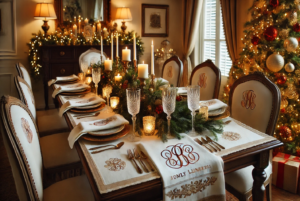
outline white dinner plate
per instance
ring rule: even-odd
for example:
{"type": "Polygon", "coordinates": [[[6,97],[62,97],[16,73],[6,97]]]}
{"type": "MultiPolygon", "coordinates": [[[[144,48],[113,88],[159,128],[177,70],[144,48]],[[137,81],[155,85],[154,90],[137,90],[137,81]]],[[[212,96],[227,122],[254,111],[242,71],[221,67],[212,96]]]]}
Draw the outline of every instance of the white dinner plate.
{"type": "Polygon", "coordinates": [[[227,107],[223,107],[215,110],[208,111],[208,116],[217,116],[222,114],[226,111],[227,107]]]}
{"type": "Polygon", "coordinates": [[[96,104],[84,106],[79,106],[73,108],[80,109],[89,109],[98,107],[103,103],[96,103],[96,104]]]}
{"type": "Polygon", "coordinates": [[[104,136],[111,135],[121,132],[125,127],[125,125],[121,125],[121,126],[110,129],[97,131],[89,132],[88,133],[88,134],[96,136],[104,136]]]}

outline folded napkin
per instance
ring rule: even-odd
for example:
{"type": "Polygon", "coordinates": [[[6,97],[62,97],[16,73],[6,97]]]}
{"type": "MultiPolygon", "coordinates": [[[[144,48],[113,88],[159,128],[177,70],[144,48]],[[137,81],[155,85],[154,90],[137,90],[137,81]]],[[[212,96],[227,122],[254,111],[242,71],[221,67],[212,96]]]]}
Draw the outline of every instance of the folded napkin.
{"type": "Polygon", "coordinates": [[[59,81],[67,81],[65,82],[70,81],[77,80],[78,78],[77,76],[73,74],[74,75],[67,76],[57,77],[56,79],[52,79],[48,81],[48,86],[50,86],[55,83],[59,81]]]}
{"type": "Polygon", "coordinates": [[[106,101],[98,96],[95,96],[93,93],[82,98],[71,100],[70,100],[63,104],[59,110],[59,115],[62,116],[63,116],[64,113],[70,109],[75,107],[79,107],[93,105],[103,102],[105,102],[106,101]]]}
{"type": "Polygon", "coordinates": [[[120,126],[125,124],[129,124],[129,122],[122,116],[118,114],[116,114],[104,119],[93,120],[95,121],[82,122],[75,126],[70,133],[68,138],[69,144],[70,147],[73,148],[74,144],[79,138],[80,137],[88,132],[103,130],[109,129],[120,126]]]}
{"type": "Polygon", "coordinates": [[[202,106],[208,106],[208,111],[210,111],[225,107],[227,107],[227,104],[226,104],[218,99],[211,99],[213,100],[201,101],[200,101],[199,105],[202,106]]]}
{"type": "Polygon", "coordinates": [[[162,81],[162,83],[167,84],[169,84],[168,80],[167,80],[163,78],[155,78],[154,80],[155,84],[158,80],[162,81]]]}
{"type": "Polygon", "coordinates": [[[225,200],[225,182],[223,170],[223,163],[222,159],[209,152],[186,135],[184,135],[184,138],[180,140],[176,139],[169,139],[168,142],[164,143],[162,141],[152,140],[145,142],[141,142],[139,145],[142,150],[144,150],[151,159],[157,168],[163,180],[163,188],[164,200],[167,201],[185,200],[207,200],[205,201],[214,200],[225,200]]]}
{"type": "Polygon", "coordinates": [[[90,88],[90,86],[86,84],[80,83],[73,83],[75,84],[63,85],[56,85],[55,84],[56,88],[53,93],[52,96],[54,99],[59,93],[66,92],[71,92],[84,91],[84,89],[86,89],[90,88]]]}
{"type": "Polygon", "coordinates": [[[178,94],[187,94],[187,90],[186,87],[177,87],[178,90],[177,91],[178,94]]]}

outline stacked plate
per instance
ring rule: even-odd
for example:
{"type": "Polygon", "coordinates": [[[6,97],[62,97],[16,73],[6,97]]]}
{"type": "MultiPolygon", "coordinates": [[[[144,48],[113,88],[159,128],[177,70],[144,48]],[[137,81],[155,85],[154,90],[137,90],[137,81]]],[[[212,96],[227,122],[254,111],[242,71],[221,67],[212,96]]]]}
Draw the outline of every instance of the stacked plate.
{"type": "Polygon", "coordinates": [[[59,84],[66,84],[75,83],[79,81],[79,79],[76,75],[70,75],[72,76],[67,76],[57,77],[56,80],[56,82],[54,83],[59,84]]]}
{"type": "Polygon", "coordinates": [[[177,94],[183,96],[187,96],[187,91],[186,87],[177,87],[178,91],[177,89],[177,94]]]}
{"type": "Polygon", "coordinates": [[[93,105],[73,107],[73,108],[69,110],[70,112],[77,113],[93,113],[97,112],[101,110],[105,107],[105,103],[103,102],[99,103],[93,105]]]}
{"type": "Polygon", "coordinates": [[[79,95],[86,94],[90,92],[91,92],[91,87],[87,85],[80,83],[76,84],[75,82],[74,84],[62,85],[61,86],[65,88],[66,87],[70,85],[70,89],[69,91],[65,91],[65,89],[63,92],[59,93],[60,95],[73,96],[79,95]],[[72,88],[76,88],[77,89],[72,89],[72,88]]]}

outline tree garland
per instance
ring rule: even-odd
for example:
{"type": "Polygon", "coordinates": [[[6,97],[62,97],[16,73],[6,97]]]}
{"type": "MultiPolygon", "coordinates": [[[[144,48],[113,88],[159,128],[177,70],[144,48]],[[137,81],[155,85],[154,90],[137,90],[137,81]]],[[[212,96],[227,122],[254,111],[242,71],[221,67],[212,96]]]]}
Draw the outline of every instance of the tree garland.
{"type": "MultiPolygon", "coordinates": [[[[67,31],[61,32],[56,31],[46,37],[39,30],[38,34],[32,34],[34,37],[31,38],[29,43],[27,44],[29,48],[29,52],[28,59],[32,69],[31,74],[33,78],[40,78],[42,67],[41,61],[40,50],[41,46],[46,45],[68,46],[81,45],[100,45],[100,39],[95,36],[90,40],[86,40],[83,34],[79,33],[77,38],[71,37],[71,33],[67,31]]],[[[135,33],[136,37],[137,54],[140,56],[143,55],[144,49],[144,44],[139,36],[134,31],[123,33],[122,31],[118,31],[119,39],[119,44],[133,44],[133,34],[135,33]]],[[[111,44],[110,34],[103,38],[103,45],[107,45],[111,44]]],[[[116,41],[113,42],[116,43],[116,41]]]]}

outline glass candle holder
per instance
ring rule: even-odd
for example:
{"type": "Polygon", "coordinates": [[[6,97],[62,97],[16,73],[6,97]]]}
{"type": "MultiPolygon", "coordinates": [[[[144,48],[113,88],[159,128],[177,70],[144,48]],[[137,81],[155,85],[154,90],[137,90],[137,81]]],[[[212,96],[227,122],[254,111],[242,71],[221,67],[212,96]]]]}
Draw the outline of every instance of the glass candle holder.
{"type": "Polygon", "coordinates": [[[112,86],[108,85],[102,88],[102,97],[107,99],[107,105],[109,105],[109,101],[110,95],[112,92],[112,86]]]}
{"type": "Polygon", "coordinates": [[[116,109],[119,103],[119,97],[113,96],[115,97],[111,97],[110,100],[110,104],[112,109],[116,109]]]}
{"type": "Polygon", "coordinates": [[[143,123],[144,133],[146,136],[150,136],[154,134],[155,130],[155,120],[156,118],[152,116],[146,116],[144,117],[143,118],[143,123]]]}
{"type": "Polygon", "coordinates": [[[84,74],[82,73],[78,73],[79,80],[82,81],[83,81],[84,77],[84,74]]]}
{"type": "Polygon", "coordinates": [[[199,113],[202,113],[205,118],[205,121],[209,120],[208,119],[208,107],[206,106],[200,106],[199,113]]]}
{"type": "Polygon", "coordinates": [[[92,77],[86,77],[86,81],[85,79],[86,83],[86,84],[90,85],[90,84],[92,81],[92,77]]]}

